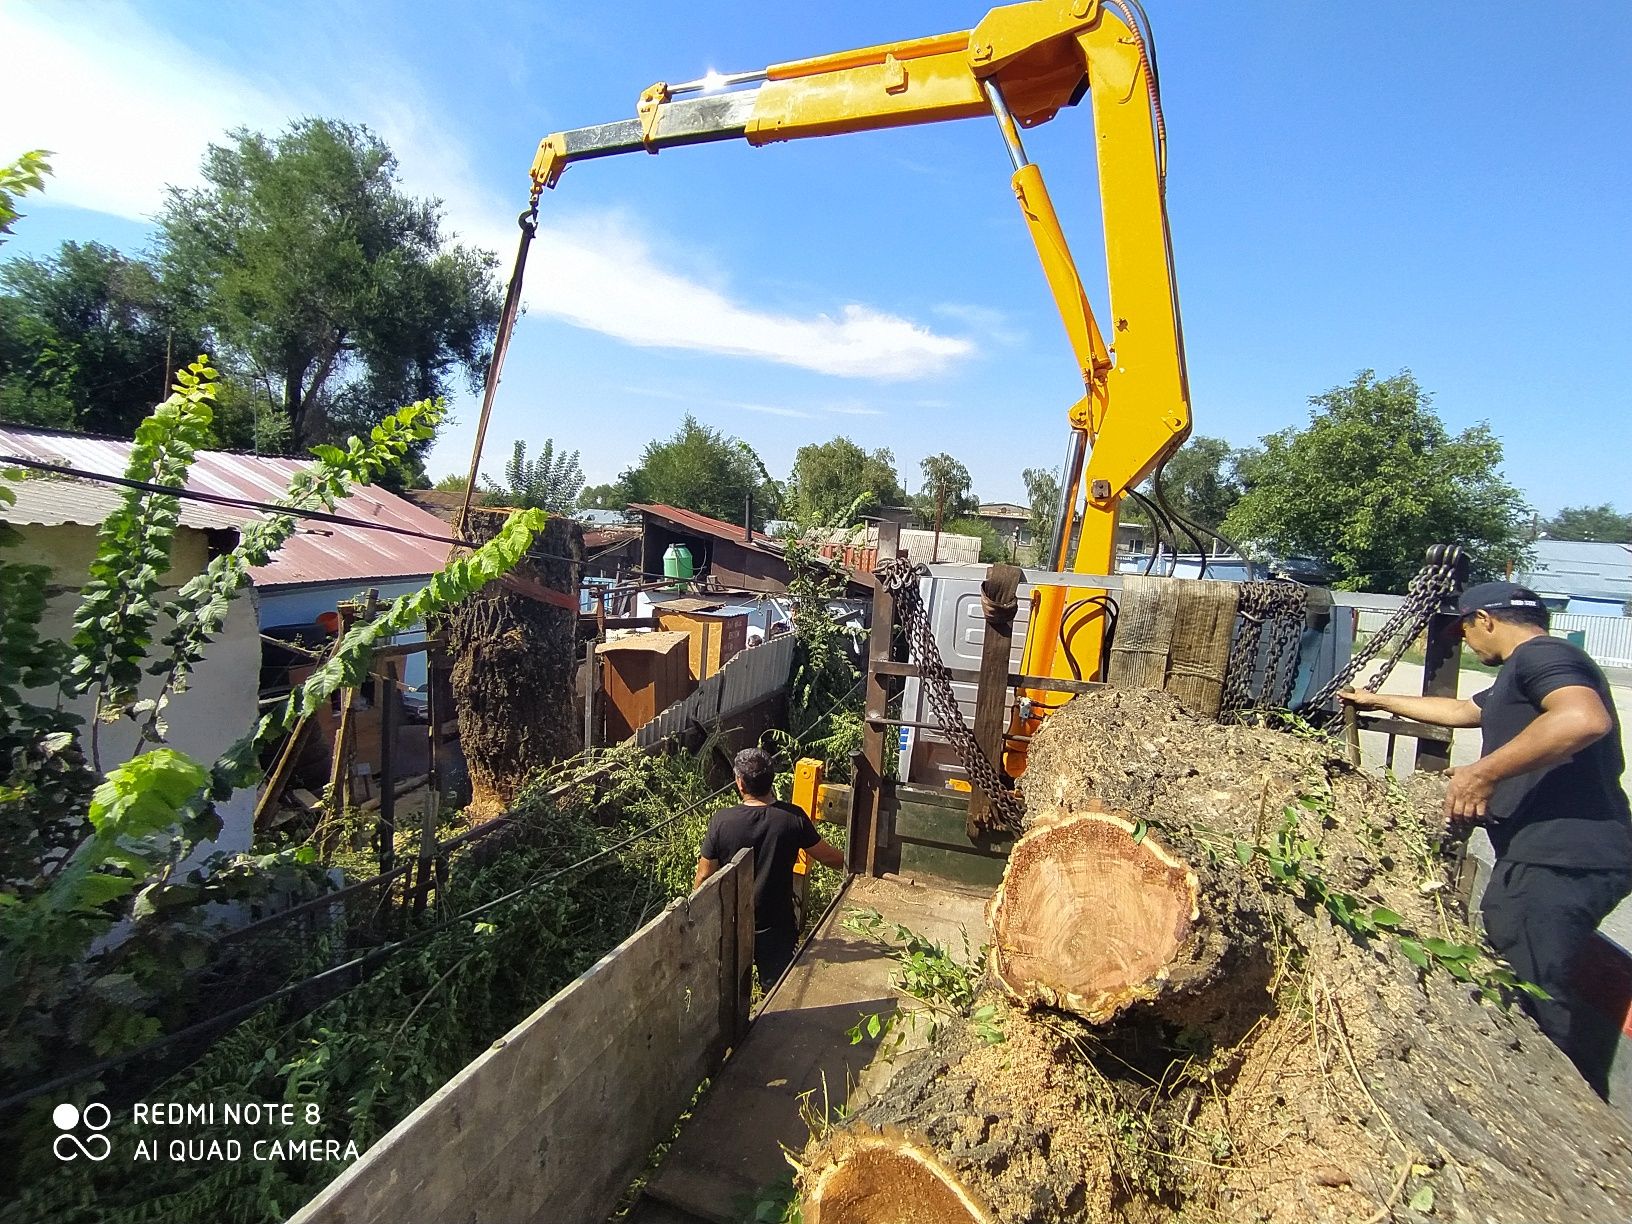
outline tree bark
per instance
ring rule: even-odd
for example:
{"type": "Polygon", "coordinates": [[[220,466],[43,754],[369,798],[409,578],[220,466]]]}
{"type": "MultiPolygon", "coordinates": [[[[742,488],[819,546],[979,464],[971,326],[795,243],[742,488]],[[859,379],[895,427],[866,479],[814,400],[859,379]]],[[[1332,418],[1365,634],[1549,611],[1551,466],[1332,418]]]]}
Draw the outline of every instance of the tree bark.
{"type": "MultiPolygon", "coordinates": [[[[577,647],[577,611],[547,605],[494,583],[461,606],[449,619],[449,638],[454,694],[462,749],[469,768],[473,792],[472,808],[479,816],[494,816],[509,806],[530,777],[540,769],[579,750],[581,733],[573,692],[577,647]]],[[[576,596],[583,529],[569,518],[551,518],[545,531],[535,538],[534,554],[515,569],[515,575],[576,596]]],[[[478,543],[494,536],[510,512],[473,508],[466,521],[467,534],[478,543]]]]}

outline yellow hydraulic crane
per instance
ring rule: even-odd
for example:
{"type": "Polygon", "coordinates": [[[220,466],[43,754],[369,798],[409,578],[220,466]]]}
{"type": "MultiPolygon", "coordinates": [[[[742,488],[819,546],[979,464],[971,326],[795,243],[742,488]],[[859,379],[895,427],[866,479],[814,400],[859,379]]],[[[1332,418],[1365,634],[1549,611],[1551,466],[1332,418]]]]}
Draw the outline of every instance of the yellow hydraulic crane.
{"type": "MultiPolygon", "coordinates": [[[[532,167],[533,203],[575,161],[738,138],[756,144],[967,118],[994,118],[1013,167],[1012,185],[1083,378],[1086,394],[1068,411],[1071,431],[1047,568],[1105,575],[1113,566],[1119,505],[1190,433],[1189,395],[1164,196],[1165,135],[1150,36],[1137,0],[1032,0],[991,10],[974,29],[778,64],[762,70],[652,86],[640,95],[634,119],[554,133],[541,141],[532,167]],[[1045,123],[1086,96],[1092,109],[1109,285],[1108,327],[1102,328],[1091,307],[1038,167],[1026,157],[1020,131],[1045,123]]],[[[1103,592],[1034,586],[1023,668],[1028,675],[1086,679],[1099,673],[1103,648],[1103,592]]],[[[1014,731],[1027,735],[1063,697],[1055,692],[1024,692],[1014,731]]]]}

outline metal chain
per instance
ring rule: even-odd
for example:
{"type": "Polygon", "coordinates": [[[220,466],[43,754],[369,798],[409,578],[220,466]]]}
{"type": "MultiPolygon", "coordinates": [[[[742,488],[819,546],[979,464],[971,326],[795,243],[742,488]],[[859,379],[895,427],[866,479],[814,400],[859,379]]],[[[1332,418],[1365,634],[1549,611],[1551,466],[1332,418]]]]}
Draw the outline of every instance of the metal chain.
{"type": "Polygon", "coordinates": [[[1463,551],[1457,546],[1437,545],[1429,549],[1427,563],[1410,581],[1405,602],[1393,613],[1385,624],[1326,685],[1300,707],[1300,713],[1315,714],[1340,690],[1349,686],[1360,670],[1388,646],[1383,665],[1364,687],[1376,693],[1413,641],[1421,634],[1448,596],[1456,593],[1460,578],[1463,551]]]}
{"type": "Polygon", "coordinates": [[[1009,788],[1003,775],[988,759],[965,722],[933,634],[919,591],[919,580],[929,574],[925,566],[897,559],[879,561],[874,571],[875,578],[890,595],[919,665],[921,678],[934,715],[971,780],[989,800],[993,811],[1002,823],[1018,831],[1023,823],[1024,806],[1019,796],[1009,788]]]}
{"type": "Polygon", "coordinates": [[[1302,584],[1282,579],[1241,583],[1238,610],[1239,620],[1228,660],[1220,713],[1222,718],[1238,717],[1249,710],[1284,709],[1289,705],[1297,673],[1298,647],[1305,622],[1307,595],[1302,584]],[[1260,677],[1259,660],[1263,658],[1261,676],[1255,690],[1254,679],[1260,677]]]}

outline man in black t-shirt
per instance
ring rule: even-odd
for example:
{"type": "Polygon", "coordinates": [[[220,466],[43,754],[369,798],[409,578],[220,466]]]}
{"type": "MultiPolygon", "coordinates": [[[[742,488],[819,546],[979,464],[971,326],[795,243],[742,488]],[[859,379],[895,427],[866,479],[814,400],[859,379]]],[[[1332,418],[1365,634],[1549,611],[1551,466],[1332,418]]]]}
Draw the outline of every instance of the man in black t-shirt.
{"type": "Polygon", "coordinates": [[[773,798],[774,766],[768,753],[755,747],[736,753],[733,764],[736,785],[743,802],[714,814],[703,839],[693,889],[743,848],[752,846],[754,857],[755,962],[762,989],[769,990],[791,961],[798,935],[793,905],[793,867],[802,848],[817,862],[835,870],[843,870],[843,854],[823,840],[808,815],[799,807],[773,798]]]}
{"type": "Polygon", "coordinates": [[[1488,939],[1520,977],[1544,988],[1551,999],[1524,1001],[1540,1026],[1602,1095],[1606,1070],[1590,1050],[1591,1018],[1581,1014],[1571,978],[1574,962],[1601,922],[1632,889],[1632,820],[1620,780],[1624,766],[1619,724],[1604,674],[1583,650],[1548,634],[1548,612],[1536,593],[1509,582],[1474,585],[1457,602],[1465,642],[1484,663],[1502,665],[1493,686],[1469,700],[1344,692],[1339,696],[1359,708],[1378,708],[1418,721],[1453,727],[1482,727],[1484,751],[1477,762],[1453,771],[1445,803],[1449,822],[1487,825],[1497,858],[1482,906],[1488,939]]]}

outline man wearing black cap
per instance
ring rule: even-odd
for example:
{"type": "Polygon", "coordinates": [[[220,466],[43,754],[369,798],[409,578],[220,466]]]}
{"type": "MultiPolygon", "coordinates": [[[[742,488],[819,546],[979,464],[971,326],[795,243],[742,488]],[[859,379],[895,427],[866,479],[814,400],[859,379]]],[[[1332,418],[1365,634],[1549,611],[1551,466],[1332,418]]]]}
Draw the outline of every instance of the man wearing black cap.
{"type": "Polygon", "coordinates": [[[1572,965],[1603,919],[1632,891],[1632,819],[1620,781],[1624,763],[1616,710],[1604,674],[1583,650],[1548,634],[1548,611],[1535,592],[1508,582],[1473,585],[1457,601],[1464,641],[1485,664],[1501,666],[1494,685],[1470,700],[1346,691],[1339,695],[1358,708],[1384,710],[1406,718],[1449,727],[1482,727],[1484,748],[1478,762],[1453,770],[1444,809],[1451,824],[1486,824],[1497,858],[1482,908],[1489,941],[1521,977],[1542,987],[1552,998],[1525,1002],[1538,1023],[1602,1095],[1605,1071],[1589,1053],[1590,1018],[1579,1014],[1572,965]]]}

